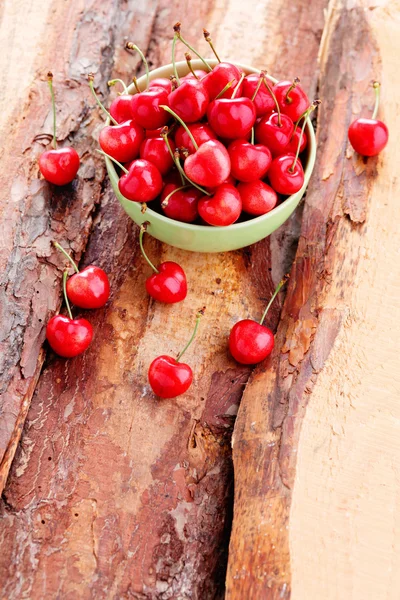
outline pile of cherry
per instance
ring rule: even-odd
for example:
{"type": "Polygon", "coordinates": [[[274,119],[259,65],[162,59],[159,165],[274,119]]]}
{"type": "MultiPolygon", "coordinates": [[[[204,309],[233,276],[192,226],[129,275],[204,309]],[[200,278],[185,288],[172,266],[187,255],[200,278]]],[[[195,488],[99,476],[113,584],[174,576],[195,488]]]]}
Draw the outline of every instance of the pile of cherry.
{"type": "MultiPolygon", "coordinates": [[[[126,48],[138,50],[145,65],[147,77],[145,90],[140,90],[135,78],[136,95],[130,95],[122,80],[112,80],[109,84],[121,83],[125,91],[112,102],[109,113],[96,95],[92,74],[88,78],[92,93],[112,124],[105,126],[100,133],[101,152],[115,162],[124,174],[119,178],[119,190],[126,199],[146,205],[159,199],[159,208],[168,218],[190,223],[195,221],[216,226],[230,226],[244,214],[257,217],[272,210],[278,201],[278,194],[285,196],[298,192],[304,184],[304,172],[300,157],[307,145],[305,130],[306,120],[320,101],[310,103],[297,78],[272,84],[263,72],[245,76],[235,64],[220,61],[207,31],[203,34],[219,62],[213,69],[183,37],[178,23],[174,28],[172,57],[174,76],[169,79],[160,78],[150,81],[147,61],[137,46],[129,43],[126,48]],[[175,46],[179,40],[202,60],[205,70],[193,70],[190,53],[185,54],[190,73],[180,79],[175,65],[175,46]]],[[[61,356],[74,357],[85,351],[92,341],[93,329],[87,318],[73,318],[69,302],[83,309],[100,309],[107,301],[111,292],[107,273],[92,264],[80,272],[72,258],[58,243],[54,244],[72,263],[75,273],[68,279],[68,270],[63,273],[63,290],[68,316],[56,315],[47,324],[46,336],[52,349],[61,356]]],[[[245,319],[235,324],[229,335],[229,349],[234,359],[243,364],[255,364],[265,359],[274,347],[274,334],[263,323],[270,306],[286,280],[286,276],[278,285],[260,321],[245,319]]],[[[194,378],[190,366],[180,361],[196,334],[204,308],[197,312],[195,328],[189,342],[176,358],[164,355],[156,358],[150,365],[148,377],[153,391],[161,398],[171,398],[186,392],[194,378]]],[[[142,247],[146,223],[140,227],[140,250],[154,273],[146,280],[146,291],[157,301],[170,304],[183,301],[187,294],[187,277],[179,264],[170,261],[154,266],[142,247]]],[[[40,155],[39,164],[42,175],[54,185],[67,185],[76,175],[81,161],[72,147],[57,148],[55,103],[51,72],[48,79],[52,100],[54,129],[53,148],[40,155]]],[[[387,145],[388,129],[382,121],[376,119],[379,105],[380,84],[374,81],[376,100],[372,119],[359,118],[349,126],[349,140],[356,151],[366,156],[375,156],[387,145]]]]}

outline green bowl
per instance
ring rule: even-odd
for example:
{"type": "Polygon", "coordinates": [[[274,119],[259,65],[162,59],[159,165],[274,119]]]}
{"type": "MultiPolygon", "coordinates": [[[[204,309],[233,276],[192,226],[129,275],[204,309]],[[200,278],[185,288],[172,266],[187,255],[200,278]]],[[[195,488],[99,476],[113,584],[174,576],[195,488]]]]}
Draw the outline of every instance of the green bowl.
{"type": "MultiPolygon", "coordinates": [[[[106,158],[106,164],[112,187],[120,203],[128,215],[140,226],[144,221],[149,223],[147,231],[155,238],[170,245],[186,250],[200,252],[219,252],[235,250],[255,243],[268,236],[282,225],[290,216],[298,205],[304,193],[313,170],[316,156],[316,144],[314,131],[309,118],[306,125],[306,131],[308,139],[304,185],[297,193],[288,197],[279,205],[267,214],[225,227],[216,227],[184,223],[171,219],[156,212],[149,208],[142,214],[142,204],[127,200],[120,192],[118,186],[119,177],[111,160],[106,158]]],[[[173,74],[173,68],[170,64],[154,70],[150,73],[150,79],[162,77],[168,77],[173,74]]],[[[189,70],[186,62],[177,62],[177,68],[179,76],[187,74],[189,70]]],[[[259,70],[239,63],[235,63],[247,74],[260,72],[259,70]]],[[[201,69],[203,65],[200,60],[192,60],[193,69],[201,69]]],[[[139,86],[145,86],[145,77],[141,77],[138,81],[139,86]]],[[[211,66],[215,66],[218,62],[214,59],[207,59],[211,66]]],[[[136,93],[132,85],[129,89],[130,93],[136,93]]],[[[271,81],[276,82],[274,78],[270,77],[271,81]]]]}

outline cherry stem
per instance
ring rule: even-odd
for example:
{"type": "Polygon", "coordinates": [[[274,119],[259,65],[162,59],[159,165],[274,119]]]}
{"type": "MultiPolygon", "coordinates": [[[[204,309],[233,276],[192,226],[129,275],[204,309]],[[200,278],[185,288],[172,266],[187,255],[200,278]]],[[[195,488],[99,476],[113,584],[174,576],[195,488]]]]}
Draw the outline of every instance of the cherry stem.
{"type": "Polygon", "coordinates": [[[180,81],[179,76],[177,71],[175,53],[176,55],[176,43],[179,38],[175,33],[172,43],[172,61],[173,69],[177,87],[180,85],[180,81]]]}
{"type": "Polygon", "coordinates": [[[57,242],[53,241],[53,245],[64,254],[64,255],[69,261],[72,265],[77,274],[78,272],[79,274],[79,269],[76,264],[74,260],[72,258],[61,245],[57,242]]]}
{"type": "MultiPolygon", "coordinates": [[[[167,127],[165,127],[161,130],[160,134],[162,138],[163,138],[174,164],[176,164],[176,162],[174,154],[169,143],[168,136],[169,131],[167,127]]],[[[178,169],[181,179],[182,186],[183,185],[185,185],[185,178],[182,174],[182,172],[178,169]]]]}
{"type": "Polygon", "coordinates": [[[191,186],[186,184],[176,188],[168,194],[164,200],[162,201],[161,205],[164,209],[168,204],[169,200],[175,193],[179,191],[190,187],[191,186]]]}
{"type": "Polygon", "coordinates": [[[51,97],[52,102],[53,122],[53,146],[55,150],[57,148],[56,131],[56,111],[55,98],[53,86],[53,74],[49,71],[47,76],[51,97]]]}
{"type": "Polygon", "coordinates": [[[263,78],[264,84],[271,96],[274,101],[278,117],[278,126],[282,128],[281,120],[281,116],[279,104],[274,93],[272,89],[267,82],[265,75],[263,78]]]}
{"type": "Polygon", "coordinates": [[[375,105],[374,110],[372,115],[372,119],[376,119],[378,112],[380,100],[380,83],[374,80],[373,87],[375,91],[375,105]]]}
{"type": "Polygon", "coordinates": [[[116,83],[120,83],[122,85],[124,92],[124,94],[129,94],[128,90],[126,85],[122,79],[117,78],[109,81],[108,81],[107,85],[110,87],[114,86],[116,83]]]}
{"type": "MultiPolygon", "coordinates": [[[[312,111],[322,102],[317,98],[303,114],[300,118],[304,119],[301,131],[299,138],[296,154],[293,163],[288,171],[292,174],[299,156],[300,150],[301,145],[307,120],[312,111]]],[[[296,124],[295,128],[298,125],[296,124]]]]}
{"type": "Polygon", "coordinates": [[[241,77],[234,90],[232,94],[231,99],[233,99],[235,98],[238,91],[242,83],[245,76],[245,74],[243,71],[241,77]]]}
{"type": "Polygon", "coordinates": [[[255,130],[254,125],[251,130],[251,137],[250,142],[253,146],[254,145],[255,139],[255,130]]]}
{"type": "Polygon", "coordinates": [[[190,53],[185,53],[185,58],[189,69],[195,79],[199,80],[199,78],[195,73],[191,64],[192,57],[191,57],[190,53]]]}
{"type": "Polygon", "coordinates": [[[149,86],[150,79],[149,68],[148,63],[143,53],[137,45],[132,43],[133,42],[127,42],[126,44],[126,48],[132,50],[134,50],[138,52],[142,60],[145,67],[146,73],[146,85],[145,89],[147,90],[149,86]]]}
{"type": "Polygon", "coordinates": [[[289,276],[287,273],[279,283],[274,292],[265,310],[259,323],[261,326],[271,306],[277,295],[281,289],[285,284],[289,278],[289,276]]]}
{"type": "Polygon", "coordinates": [[[177,168],[180,173],[189,183],[200,191],[204,194],[208,196],[211,196],[212,194],[201,187],[191,180],[187,175],[182,167],[180,163],[180,155],[179,150],[176,150],[174,154],[174,161],[177,168]]]}
{"type": "Polygon", "coordinates": [[[66,306],[68,314],[70,319],[73,320],[73,316],[71,310],[67,294],[66,285],[67,280],[68,276],[68,272],[66,269],[63,273],[63,292],[66,306]]]}
{"type": "Polygon", "coordinates": [[[182,37],[181,32],[181,23],[179,22],[175,24],[174,28],[175,36],[193,53],[200,59],[208,70],[208,71],[212,71],[212,69],[208,62],[182,37]]]}
{"type": "Polygon", "coordinates": [[[189,129],[182,119],[169,107],[165,105],[160,105],[160,107],[173,116],[184,128],[186,132],[190,138],[194,147],[197,152],[198,149],[198,145],[189,129]]]}
{"type": "Polygon", "coordinates": [[[153,270],[157,273],[159,273],[159,271],[153,264],[147,255],[144,249],[143,244],[143,238],[144,234],[147,230],[147,228],[148,222],[141,224],[140,228],[139,241],[140,247],[142,254],[146,261],[153,270]]]}
{"type": "Polygon", "coordinates": [[[129,172],[123,165],[114,158],[108,154],[101,150],[97,149],[96,148],[96,152],[97,152],[108,158],[113,162],[126,174],[130,173],[129,172]]]}
{"type": "Polygon", "coordinates": [[[254,103],[254,101],[258,93],[260,88],[263,81],[264,74],[260,74],[260,78],[257,84],[256,88],[252,97],[251,99],[254,103]]]}
{"type": "Polygon", "coordinates": [[[211,39],[210,34],[206,29],[203,29],[203,34],[205,39],[210,46],[211,49],[219,63],[221,63],[221,61],[215,49],[211,39]]]}
{"type": "Polygon", "coordinates": [[[94,75],[90,72],[88,76],[89,86],[94,97],[98,105],[101,109],[104,112],[114,125],[118,125],[118,122],[114,119],[101,102],[96,93],[94,89],[94,75]]]}
{"type": "Polygon", "coordinates": [[[204,314],[205,310],[205,307],[204,307],[198,311],[196,316],[196,320],[193,332],[188,342],[181,352],[177,355],[176,362],[179,362],[182,357],[189,347],[193,341],[196,335],[201,318],[204,314]]]}
{"type": "Polygon", "coordinates": [[[285,96],[286,102],[290,103],[289,104],[293,101],[291,97],[290,98],[290,94],[295,87],[300,83],[300,80],[297,76],[293,81],[291,85],[288,89],[285,96]]]}
{"type": "Polygon", "coordinates": [[[219,99],[229,88],[231,88],[235,80],[232,80],[225,85],[225,86],[219,93],[215,98],[215,100],[219,99]]]}
{"type": "Polygon", "coordinates": [[[137,93],[140,93],[141,91],[139,87],[137,82],[137,78],[134,76],[132,79],[132,81],[136,90],[137,93]]]}

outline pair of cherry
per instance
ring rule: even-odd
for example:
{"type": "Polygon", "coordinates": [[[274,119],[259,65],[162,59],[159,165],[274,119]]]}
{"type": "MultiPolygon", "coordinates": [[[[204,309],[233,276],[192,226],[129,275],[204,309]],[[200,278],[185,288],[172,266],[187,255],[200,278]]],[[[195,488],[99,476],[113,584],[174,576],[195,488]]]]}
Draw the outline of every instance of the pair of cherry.
{"type": "Polygon", "coordinates": [[[63,290],[68,316],[58,314],[50,319],[46,328],[46,337],[52,349],[60,356],[70,358],[79,355],[89,347],[93,337],[93,328],[89,321],[83,318],[73,319],[69,301],[82,309],[96,309],[104,306],[110,296],[110,284],[106,273],[99,267],[91,265],[80,271],[71,256],[55,241],[54,246],[62,252],[73,266],[75,274],[68,278],[68,270],[63,271],[63,290]]]}

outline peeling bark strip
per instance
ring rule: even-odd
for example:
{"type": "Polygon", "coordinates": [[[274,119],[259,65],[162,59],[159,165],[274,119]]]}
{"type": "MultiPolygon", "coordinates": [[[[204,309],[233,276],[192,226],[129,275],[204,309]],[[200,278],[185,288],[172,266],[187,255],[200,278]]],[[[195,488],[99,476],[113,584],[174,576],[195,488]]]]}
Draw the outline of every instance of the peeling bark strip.
{"type": "Polygon", "coordinates": [[[370,101],[369,87],[371,79],[379,77],[380,64],[378,51],[370,32],[363,8],[345,8],[339,2],[331,4],[322,47],[319,92],[322,102],[318,117],[318,163],[307,194],[300,239],[278,331],[276,347],[269,363],[256,369],[243,396],[233,438],[233,454],[235,473],[234,523],[230,544],[226,597],[230,600],[253,599],[289,599],[291,592],[289,541],[289,516],[296,465],[296,451],[305,410],[317,376],[324,365],[346,314],[349,295],[346,291],[357,267],[357,255],[363,230],[359,224],[365,222],[377,161],[372,158],[365,163],[349,149],[347,139],[348,127],[355,114],[361,111],[360,100],[370,101]]]}

